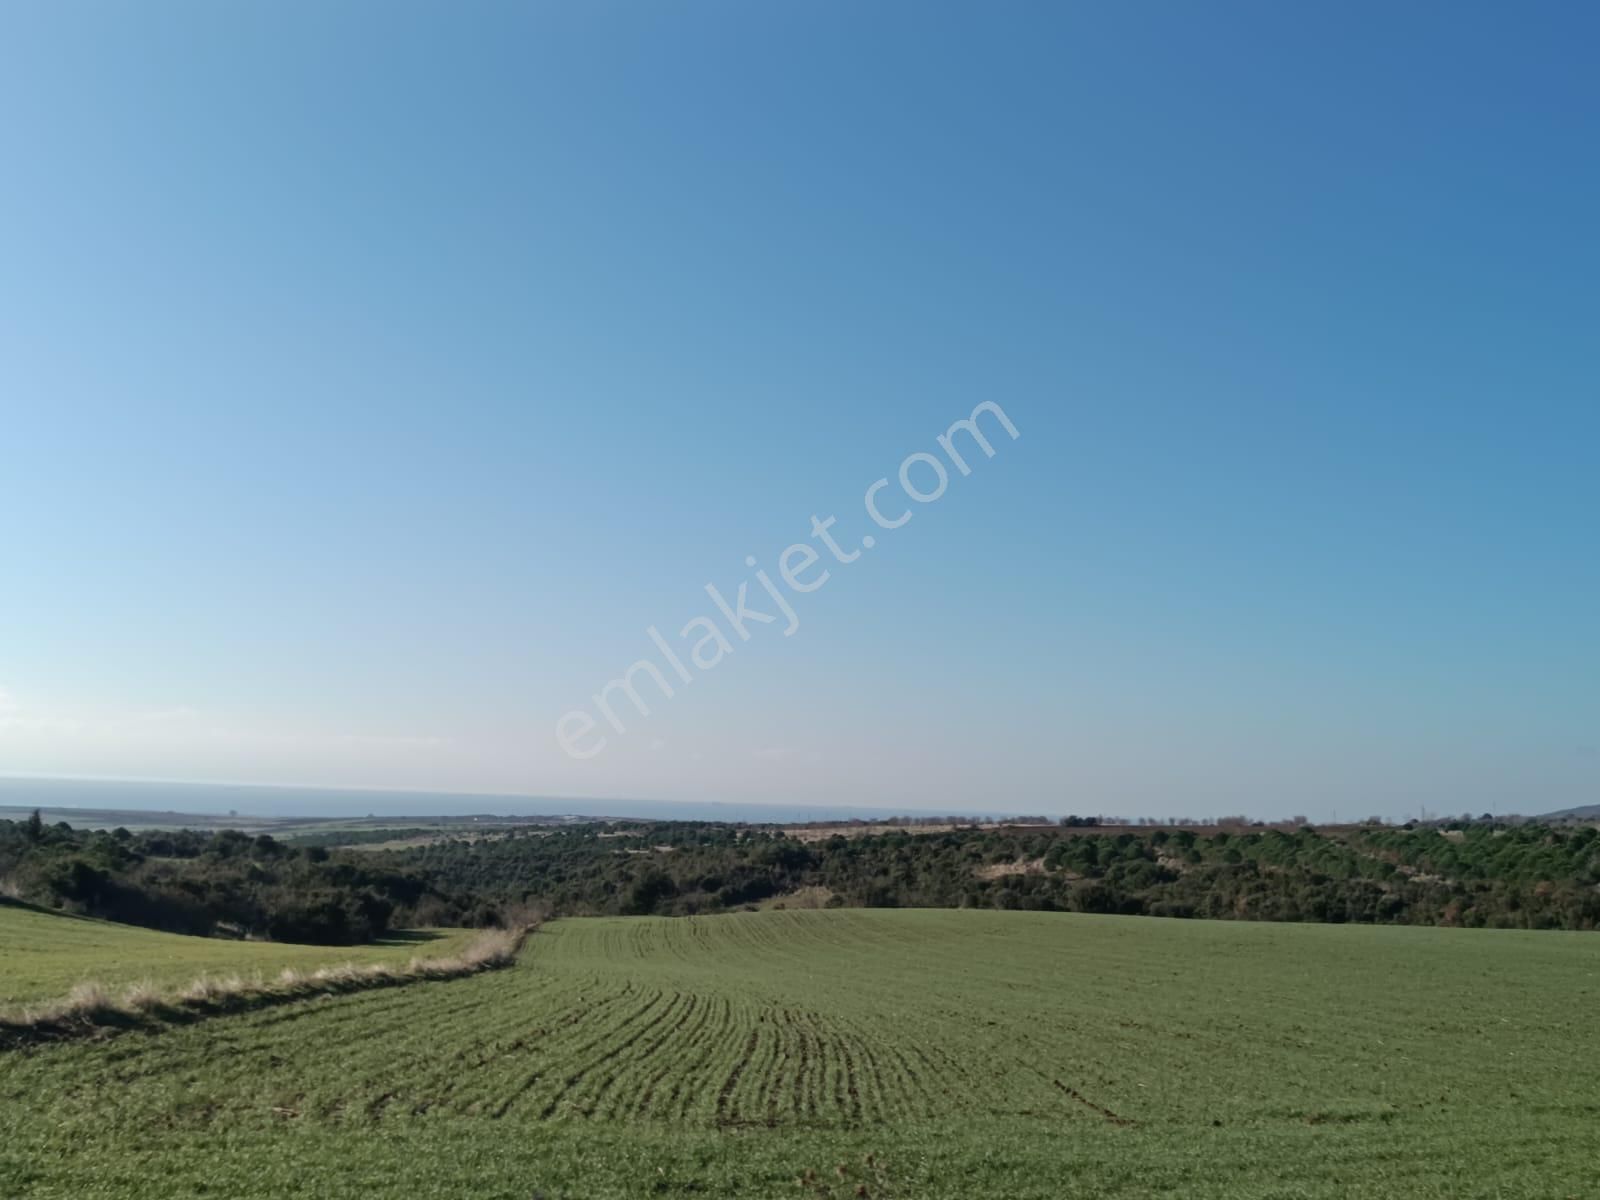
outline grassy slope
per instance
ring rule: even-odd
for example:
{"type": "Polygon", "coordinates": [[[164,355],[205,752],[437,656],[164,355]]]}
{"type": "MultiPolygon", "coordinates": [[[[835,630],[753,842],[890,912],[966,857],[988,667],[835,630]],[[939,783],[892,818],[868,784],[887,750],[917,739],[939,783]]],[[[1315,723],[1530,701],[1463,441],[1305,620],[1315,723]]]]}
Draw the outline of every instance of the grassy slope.
{"type": "Polygon", "coordinates": [[[0,1012],[22,1004],[62,996],[77,982],[93,980],[115,986],[149,980],[158,985],[180,985],[204,973],[275,973],[285,967],[309,968],[346,962],[404,962],[414,955],[449,954],[465,943],[472,931],[430,931],[401,934],[376,945],[352,947],[309,946],[263,942],[242,942],[184,936],[0,903],[0,1012]]]}
{"type": "Polygon", "coordinates": [[[1600,1080],[1600,941],[1590,935],[1186,922],[1026,913],[826,910],[701,918],[566,921],[545,927],[515,970],[450,983],[353,996],[93,1045],[62,1045],[0,1059],[0,1194],[30,1196],[361,1196],[586,1197],[668,1195],[815,1196],[1549,1197],[1594,1195],[1600,1080]]]}

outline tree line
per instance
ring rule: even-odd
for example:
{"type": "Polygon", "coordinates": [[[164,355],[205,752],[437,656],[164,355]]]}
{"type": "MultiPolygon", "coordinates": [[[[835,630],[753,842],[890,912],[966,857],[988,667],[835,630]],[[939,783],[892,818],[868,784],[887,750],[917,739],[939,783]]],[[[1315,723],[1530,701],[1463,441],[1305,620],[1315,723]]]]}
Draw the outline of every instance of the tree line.
{"type": "Polygon", "coordinates": [[[806,841],[772,829],[682,822],[579,826],[472,842],[451,839],[381,855],[436,882],[499,902],[538,902],[559,914],[693,914],[783,902],[785,896],[823,891],[834,906],[1034,909],[1205,918],[1594,930],[1600,923],[1600,836],[1593,827],[1477,824],[1456,828],[1407,827],[1322,831],[1310,826],[1233,831],[1154,828],[1102,832],[1088,825],[969,828],[917,833],[899,829],[806,841]]]}
{"type": "Polygon", "coordinates": [[[1103,829],[1087,822],[927,831],[888,827],[850,836],[796,836],[774,828],[691,822],[605,822],[514,830],[486,838],[443,838],[421,846],[363,851],[287,843],[232,831],[83,831],[35,817],[25,822],[0,821],[0,891],[34,903],[175,931],[337,944],[369,940],[394,927],[494,924],[510,910],[534,908],[554,915],[690,915],[796,903],[875,907],[980,907],[1199,918],[1585,930],[1600,928],[1600,835],[1594,827],[1459,821],[1452,826],[1212,828],[1103,829]]]}
{"type": "Polygon", "coordinates": [[[65,823],[45,824],[36,812],[25,821],[0,821],[0,893],[16,900],[178,933],[262,938],[316,944],[357,944],[378,938],[391,928],[478,923],[489,915],[471,900],[445,894],[416,872],[359,858],[355,853],[335,857],[322,847],[294,847],[265,835],[252,837],[238,831],[80,831],[65,823]]]}

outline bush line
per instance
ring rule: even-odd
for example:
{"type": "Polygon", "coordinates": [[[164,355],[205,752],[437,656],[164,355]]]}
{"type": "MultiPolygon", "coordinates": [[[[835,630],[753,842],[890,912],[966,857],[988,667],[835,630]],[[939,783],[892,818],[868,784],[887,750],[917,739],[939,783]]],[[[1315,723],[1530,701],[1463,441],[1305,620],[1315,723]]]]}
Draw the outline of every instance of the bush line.
{"type": "Polygon", "coordinates": [[[534,924],[515,928],[487,930],[457,955],[439,958],[414,958],[404,965],[348,963],[306,971],[288,967],[271,980],[258,975],[200,976],[176,992],[164,993],[149,983],[136,983],[118,994],[103,984],[86,981],[75,986],[65,998],[23,1008],[18,1014],[0,1015],[0,1050],[75,1038],[104,1036],[130,1029],[151,1029],[308,999],[435,980],[459,978],[513,965],[534,924]]]}

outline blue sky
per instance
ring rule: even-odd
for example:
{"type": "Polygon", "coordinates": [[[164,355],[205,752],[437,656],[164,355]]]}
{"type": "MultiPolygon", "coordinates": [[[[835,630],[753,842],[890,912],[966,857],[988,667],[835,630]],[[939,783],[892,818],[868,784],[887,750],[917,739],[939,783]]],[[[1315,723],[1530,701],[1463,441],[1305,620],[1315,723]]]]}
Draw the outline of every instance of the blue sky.
{"type": "Polygon", "coordinates": [[[1171,815],[1543,810],[1600,799],[1597,318],[1600,86],[1591,67],[1600,16],[1580,5],[389,4],[233,5],[13,4],[0,53],[0,772],[701,800],[1171,815]],[[630,665],[711,605],[810,535],[812,516],[837,516],[840,543],[879,542],[794,603],[799,630],[767,626],[584,760],[563,753],[555,725],[630,665]],[[1017,426],[901,529],[874,530],[861,498],[986,400],[1017,426]]]}

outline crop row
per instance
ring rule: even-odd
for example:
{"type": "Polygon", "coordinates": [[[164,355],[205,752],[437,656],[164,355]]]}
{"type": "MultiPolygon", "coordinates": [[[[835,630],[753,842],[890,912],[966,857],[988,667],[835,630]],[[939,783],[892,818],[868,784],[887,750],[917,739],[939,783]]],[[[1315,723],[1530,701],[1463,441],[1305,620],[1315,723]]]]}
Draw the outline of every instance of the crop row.
{"type": "MultiPolygon", "coordinates": [[[[1146,923],[1136,944],[1124,924],[955,914],[774,913],[752,917],[560,922],[538,934],[518,967],[495,976],[302,1004],[78,1051],[80,1065],[57,1076],[58,1108],[89,1114],[110,1086],[179,1124],[272,1119],[345,1123],[453,1116],[520,1124],[560,1121],[651,1122],[707,1128],[868,1127],[980,1113],[1079,1125],[1193,1120],[1391,1120],[1488,1085],[1535,1098],[1548,1094],[1568,1052],[1559,1037],[1526,1037],[1513,1053],[1480,1052],[1467,1062],[1440,1049],[1531,1023],[1560,1024],[1562,1014],[1450,1001],[1449,980],[1421,970],[1399,975],[1368,963],[1351,989],[1388,988],[1384,1005],[1344,1003],[1344,943],[1335,937],[1287,959],[1251,928],[1146,923]],[[1209,936],[1203,956],[1160,935],[1199,929],[1209,936]],[[1429,1036],[1397,1044],[1396,1027],[1429,1036]]],[[[1454,966],[1493,998],[1494,963],[1469,955],[1454,966]]],[[[1500,999],[1515,999],[1515,981],[1505,978],[1500,999]]],[[[12,1074],[46,1071],[42,1057],[12,1074]]],[[[1414,959],[1423,946],[1394,948],[1414,959]]]]}

